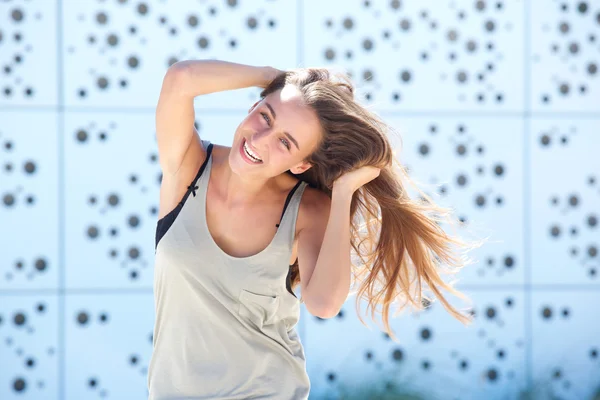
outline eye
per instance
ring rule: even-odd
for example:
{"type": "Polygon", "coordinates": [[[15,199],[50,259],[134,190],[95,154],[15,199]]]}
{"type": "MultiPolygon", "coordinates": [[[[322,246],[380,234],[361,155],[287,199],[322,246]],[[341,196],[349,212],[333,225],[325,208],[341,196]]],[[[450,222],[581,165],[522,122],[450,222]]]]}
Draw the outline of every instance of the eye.
{"type": "Polygon", "coordinates": [[[266,120],[268,125],[270,126],[271,122],[270,118],[266,113],[262,112],[261,113],[261,114],[265,120],[266,120]]]}
{"type": "Polygon", "coordinates": [[[280,140],[289,151],[290,149],[290,145],[288,140],[283,138],[280,138],[280,140]]]}

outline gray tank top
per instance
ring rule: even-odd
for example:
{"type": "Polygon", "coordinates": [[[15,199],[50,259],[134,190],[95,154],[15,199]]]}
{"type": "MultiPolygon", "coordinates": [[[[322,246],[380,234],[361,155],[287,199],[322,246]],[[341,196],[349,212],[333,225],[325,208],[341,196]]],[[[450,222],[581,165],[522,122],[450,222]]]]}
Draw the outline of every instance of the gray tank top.
{"type": "MultiPolygon", "coordinates": [[[[296,329],[300,314],[300,302],[286,285],[299,205],[306,183],[302,182],[290,198],[276,233],[270,244],[262,251],[249,257],[239,258],[228,255],[215,242],[209,232],[206,221],[206,192],[211,173],[212,145],[206,160],[199,171],[186,196],[180,203],[169,228],[156,243],[154,282],[155,322],[153,334],[153,350],[148,371],[149,400],[202,399],[307,399],[311,384],[307,374],[304,349],[296,329]]],[[[204,141],[206,149],[210,143],[204,141]]]]}

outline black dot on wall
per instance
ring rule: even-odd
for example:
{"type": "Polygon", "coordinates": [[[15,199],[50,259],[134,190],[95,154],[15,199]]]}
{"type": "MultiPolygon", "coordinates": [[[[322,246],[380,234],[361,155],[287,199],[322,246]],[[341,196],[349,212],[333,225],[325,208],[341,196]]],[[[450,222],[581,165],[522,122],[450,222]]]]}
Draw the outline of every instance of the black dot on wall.
{"type": "Polygon", "coordinates": [[[84,312],[80,312],[77,316],[77,322],[82,325],[86,325],[88,323],[89,319],[88,315],[84,312]]]}
{"type": "Polygon", "coordinates": [[[477,195],[475,199],[475,203],[478,207],[482,207],[485,206],[486,200],[484,196],[482,195],[477,195]]]}
{"type": "Polygon", "coordinates": [[[364,39],[362,43],[363,48],[368,51],[372,50],[374,45],[372,40],[370,39],[364,39]]]}
{"type": "Polygon", "coordinates": [[[564,34],[568,33],[570,29],[570,27],[568,23],[566,22],[561,22],[559,25],[559,31],[564,34]]]}
{"type": "Polygon", "coordinates": [[[343,27],[348,30],[352,29],[354,25],[354,23],[352,19],[350,18],[345,18],[343,21],[343,27]]]}
{"type": "Polygon", "coordinates": [[[390,3],[390,7],[395,10],[399,9],[401,7],[401,3],[400,0],[392,0],[390,3]]]}
{"type": "Polygon", "coordinates": [[[486,310],[486,316],[490,319],[494,319],[496,315],[496,311],[494,307],[488,307],[486,310]]]}
{"type": "Polygon", "coordinates": [[[99,77],[97,80],[97,86],[101,89],[106,89],[109,85],[108,79],[105,77],[99,77]]]}
{"type": "Polygon", "coordinates": [[[36,167],[34,162],[28,161],[24,166],[25,173],[32,174],[35,172],[36,167]]]}
{"type": "Polygon", "coordinates": [[[14,205],[15,201],[15,200],[14,196],[10,194],[6,194],[3,198],[3,201],[6,206],[10,206],[14,205]]]}
{"type": "Polygon", "coordinates": [[[96,14],[96,20],[98,23],[103,25],[107,23],[108,19],[107,15],[103,12],[100,12],[96,14]]]}
{"type": "Polygon", "coordinates": [[[469,365],[467,360],[461,360],[459,364],[459,368],[462,370],[467,370],[469,365]]]}
{"type": "Polygon", "coordinates": [[[404,356],[403,353],[404,352],[400,349],[395,349],[392,353],[392,359],[395,361],[402,361],[404,356]]]}
{"type": "Polygon", "coordinates": [[[198,17],[194,15],[190,15],[187,20],[188,25],[191,27],[195,27],[198,25],[199,21],[198,17]]]}
{"type": "Polygon", "coordinates": [[[430,363],[428,360],[424,360],[421,365],[424,370],[426,370],[430,369],[431,364],[430,363]]]}
{"type": "Polygon", "coordinates": [[[336,380],[336,376],[335,373],[331,372],[327,374],[327,380],[331,382],[335,381],[336,380]]]}
{"type": "Polygon", "coordinates": [[[254,29],[257,27],[258,23],[257,19],[254,17],[249,17],[247,20],[247,24],[250,29],[254,29]]]}
{"type": "Polygon", "coordinates": [[[411,73],[408,71],[402,71],[400,75],[400,79],[404,82],[409,82],[411,79],[411,73]]]}
{"type": "Polygon", "coordinates": [[[40,271],[40,272],[45,270],[47,268],[47,264],[45,260],[43,259],[37,259],[35,262],[35,266],[36,270],[40,271]]]}
{"type": "Polygon", "coordinates": [[[542,317],[545,319],[550,319],[552,316],[552,310],[548,307],[544,307],[542,310],[542,317]]]}
{"type": "Polygon", "coordinates": [[[13,320],[15,325],[20,326],[24,325],[26,321],[26,316],[22,313],[19,312],[15,314],[13,320]]]}
{"type": "Polygon", "coordinates": [[[139,65],[139,59],[135,56],[129,56],[127,62],[129,67],[132,68],[137,68],[139,65]]]}
{"type": "Polygon", "coordinates": [[[447,39],[451,42],[455,42],[456,41],[458,37],[458,33],[453,29],[452,29],[448,31],[446,37],[447,35],[447,39]]]}
{"type": "Polygon", "coordinates": [[[92,239],[96,239],[98,237],[99,233],[98,228],[94,226],[90,226],[87,231],[88,237],[92,239]]]}
{"type": "Polygon", "coordinates": [[[84,130],[80,130],[76,132],[76,137],[79,142],[84,142],[88,139],[88,135],[86,131],[84,130]]]}
{"type": "Polygon", "coordinates": [[[137,5],[137,10],[140,15],[145,15],[148,13],[149,9],[147,4],[145,3],[141,3],[137,5]]]}
{"type": "Polygon", "coordinates": [[[426,328],[422,329],[420,334],[421,338],[425,341],[429,340],[431,338],[432,334],[431,330],[429,328],[426,328]]]}
{"type": "Polygon", "coordinates": [[[208,38],[204,37],[202,37],[198,39],[198,46],[202,49],[204,49],[208,47],[209,46],[209,42],[208,38]]]}
{"type": "Polygon", "coordinates": [[[577,8],[580,13],[585,14],[587,12],[588,8],[588,7],[587,3],[583,2],[580,2],[577,8]]]}
{"type": "Polygon", "coordinates": [[[404,31],[409,31],[411,27],[411,23],[410,20],[406,19],[402,19],[399,24],[400,25],[400,29],[404,31]]]}
{"type": "Polygon", "coordinates": [[[333,49],[329,48],[330,49],[326,49],[325,54],[325,58],[328,60],[333,60],[335,57],[335,51],[333,49]]]}
{"type": "Polygon", "coordinates": [[[557,368],[553,373],[553,378],[557,380],[561,378],[562,376],[562,372],[561,370],[557,368]]]}
{"type": "Polygon", "coordinates": [[[135,247],[131,247],[129,250],[128,254],[131,259],[136,259],[139,257],[140,253],[139,249],[135,247]]]}
{"type": "Polygon", "coordinates": [[[119,40],[118,36],[114,34],[109,34],[107,38],[107,43],[111,46],[115,46],[118,44],[119,40]]]}
{"type": "Polygon", "coordinates": [[[119,199],[118,195],[114,194],[110,194],[112,195],[109,195],[108,200],[109,205],[114,207],[115,206],[119,204],[119,199]]]}
{"type": "Polygon", "coordinates": [[[129,226],[133,227],[134,228],[139,226],[140,222],[139,217],[138,217],[134,215],[129,217],[128,222],[129,226]]]}
{"type": "Polygon", "coordinates": [[[13,383],[13,389],[17,392],[21,392],[25,390],[27,386],[26,381],[22,378],[16,378],[13,383]]]}
{"type": "Polygon", "coordinates": [[[496,381],[498,378],[498,374],[497,370],[492,368],[487,371],[487,378],[491,381],[496,381]]]}
{"type": "Polygon", "coordinates": [[[570,53],[575,54],[577,54],[579,51],[579,45],[576,43],[572,43],[569,45],[569,49],[570,53]]]}

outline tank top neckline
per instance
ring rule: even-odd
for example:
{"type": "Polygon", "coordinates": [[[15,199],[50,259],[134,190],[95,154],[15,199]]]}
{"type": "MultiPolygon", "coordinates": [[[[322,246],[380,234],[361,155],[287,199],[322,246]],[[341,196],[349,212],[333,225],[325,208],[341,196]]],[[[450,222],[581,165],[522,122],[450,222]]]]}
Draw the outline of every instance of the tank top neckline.
{"type": "MultiPolygon", "coordinates": [[[[203,190],[201,209],[202,215],[202,227],[212,247],[222,256],[230,260],[230,261],[245,262],[253,261],[262,257],[267,257],[269,253],[279,240],[290,213],[288,211],[291,207],[287,207],[284,211],[284,214],[280,222],[280,225],[272,239],[265,248],[254,254],[243,257],[236,257],[226,252],[217,244],[209,230],[207,220],[207,202],[208,186],[210,179],[212,168],[212,151],[208,157],[205,173],[201,176],[202,180],[203,190]]],[[[292,198],[296,197],[298,191],[293,194],[292,198]]],[[[262,263],[250,264],[258,266],[262,263]]],[[[303,181],[298,189],[302,188],[303,181]]]]}

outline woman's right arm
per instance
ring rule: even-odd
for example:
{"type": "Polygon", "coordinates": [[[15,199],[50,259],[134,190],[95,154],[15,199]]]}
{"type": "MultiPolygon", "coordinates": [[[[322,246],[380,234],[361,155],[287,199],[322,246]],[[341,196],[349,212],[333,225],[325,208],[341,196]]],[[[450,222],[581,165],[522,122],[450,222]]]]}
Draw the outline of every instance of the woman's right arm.
{"type": "Polygon", "coordinates": [[[155,121],[160,165],[163,173],[163,177],[175,175],[182,165],[187,154],[194,157],[207,155],[202,147],[199,135],[194,126],[195,113],[193,106],[193,101],[196,96],[222,91],[238,89],[256,86],[265,87],[276,75],[279,71],[270,67],[259,67],[215,60],[184,60],[173,64],[167,71],[164,77],[156,111],[155,121]]]}

